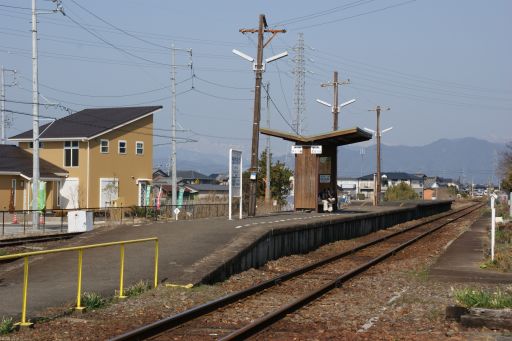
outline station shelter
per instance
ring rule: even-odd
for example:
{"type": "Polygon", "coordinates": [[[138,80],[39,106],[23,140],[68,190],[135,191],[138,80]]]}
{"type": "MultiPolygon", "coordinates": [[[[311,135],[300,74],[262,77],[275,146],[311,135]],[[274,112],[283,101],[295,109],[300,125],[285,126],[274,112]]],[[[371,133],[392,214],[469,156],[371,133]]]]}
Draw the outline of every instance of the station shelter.
{"type": "Polygon", "coordinates": [[[276,137],[295,143],[292,147],[295,155],[294,190],[294,206],[296,211],[307,210],[322,211],[321,199],[323,194],[327,192],[334,194],[334,200],[333,207],[337,208],[337,147],[341,146],[369,140],[372,138],[372,134],[357,127],[352,129],[338,130],[323,134],[311,136],[305,136],[264,128],[260,128],[260,132],[265,135],[276,137]]]}

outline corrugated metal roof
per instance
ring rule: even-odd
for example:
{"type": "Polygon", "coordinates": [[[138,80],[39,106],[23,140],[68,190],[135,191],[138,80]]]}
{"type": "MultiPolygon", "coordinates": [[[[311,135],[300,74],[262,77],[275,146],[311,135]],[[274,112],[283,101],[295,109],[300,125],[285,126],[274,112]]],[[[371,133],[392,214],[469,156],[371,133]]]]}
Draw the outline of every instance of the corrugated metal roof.
{"type": "MultiPolygon", "coordinates": [[[[415,175],[403,172],[381,172],[381,176],[386,176],[388,180],[422,180],[422,178],[415,176],[415,175]]],[[[373,173],[372,173],[359,178],[359,180],[373,180],[373,173]]]]}

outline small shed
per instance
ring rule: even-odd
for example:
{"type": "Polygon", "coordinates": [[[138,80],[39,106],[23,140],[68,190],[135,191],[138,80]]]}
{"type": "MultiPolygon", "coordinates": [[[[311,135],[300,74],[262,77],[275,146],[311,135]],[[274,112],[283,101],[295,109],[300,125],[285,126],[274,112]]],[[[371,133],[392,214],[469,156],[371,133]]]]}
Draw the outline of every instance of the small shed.
{"type": "MultiPolygon", "coordinates": [[[[373,135],[357,127],[354,128],[329,132],[324,134],[309,136],[298,135],[264,128],[260,128],[260,132],[266,135],[280,138],[289,141],[294,142],[296,146],[302,146],[302,152],[295,155],[295,175],[294,196],[295,210],[312,210],[319,211],[319,194],[327,190],[337,194],[337,146],[346,145],[369,140],[373,135]],[[321,152],[319,154],[320,148],[315,146],[321,146],[321,152]]],[[[337,207],[337,201],[334,206],[337,207]]]]}

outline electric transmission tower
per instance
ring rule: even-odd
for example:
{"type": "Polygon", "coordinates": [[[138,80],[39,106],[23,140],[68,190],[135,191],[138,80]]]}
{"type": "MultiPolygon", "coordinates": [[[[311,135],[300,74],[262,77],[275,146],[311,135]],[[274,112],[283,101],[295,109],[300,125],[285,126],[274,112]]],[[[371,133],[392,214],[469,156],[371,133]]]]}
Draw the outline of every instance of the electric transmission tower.
{"type": "Polygon", "coordinates": [[[302,130],[301,125],[303,119],[305,114],[306,109],[305,104],[305,77],[306,69],[305,65],[304,46],[304,40],[303,33],[299,33],[297,43],[294,47],[293,50],[295,53],[293,60],[295,64],[294,68],[292,72],[295,76],[294,103],[294,111],[295,117],[293,121],[293,126],[296,133],[300,135],[302,130]]]}

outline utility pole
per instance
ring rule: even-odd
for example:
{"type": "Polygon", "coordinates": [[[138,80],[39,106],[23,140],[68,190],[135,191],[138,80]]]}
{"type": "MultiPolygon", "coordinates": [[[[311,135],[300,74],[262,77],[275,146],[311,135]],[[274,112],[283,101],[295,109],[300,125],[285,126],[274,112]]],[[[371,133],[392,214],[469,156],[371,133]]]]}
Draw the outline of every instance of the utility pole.
{"type": "Polygon", "coordinates": [[[6,99],[5,86],[10,87],[16,85],[16,70],[5,69],[2,64],[0,72],[0,108],[1,114],[0,121],[1,119],[0,126],[0,144],[6,144],[6,135],[5,131],[7,124],[7,120],[5,114],[5,105],[6,99]],[[14,78],[13,82],[9,84],[6,84],[5,77],[5,72],[12,72],[14,78]]]}
{"type": "Polygon", "coordinates": [[[169,170],[169,174],[171,177],[171,205],[176,208],[177,202],[177,188],[176,149],[176,81],[176,71],[178,66],[176,63],[176,51],[184,51],[190,54],[190,63],[188,64],[192,69],[192,49],[187,49],[175,48],[174,43],[171,46],[171,96],[172,100],[171,111],[171,150],[169,170]]]}
{"type": "MultiPolygon", "coordinates": [[[[254,102],[253,125],[252,139],[251,158],[249,195],[248,216],[256,216],[257,184],[258,153],[259,141],[259,129],[261,110],[261,85],[263,69],[263,50],[278,33],[285,33],[287,30],[281,30],[267,29],[268,26],[264,15],[260,13],[259,20],[259,24],[258,29],[240,29],[239,32],[244,33],[258,33],[258,43],[257,58],[255,68],[255,93],[254,102]],[[264,43],[264,33],[272,33],[272,36],[264,43]]],[[[271,60],[267,60],[269,63],[271,60]]]]}
{"type": "Polygon", "coordinates": [[[32,0],[32,94],[33,128],[33,136],[32,140],[33,144],[33,163],[32,186],[32,225],[35,230],[39,227],[38,195],[39,179],[39,103],[38,80],[38,62],[37,39],[37,23],[36,0],[32,0]]]}
{"type": "Polygon", "coordinates": [[[333,81],[328,83],[323,83],[322,82],[321,87],[327,87],[332,86],[334,91],[333,92],[333,103],[332,107],[333,119],[333,129],[334,131],[338,130],[338,116],[340,108],[338,104],[339,92],[339,85],[351,84],[349,79],[345,80],[347,81],[339,82],[338,79],[338,72],[334,70],[333,77],[333,81]]]}
{"type": "Polygon", "coordinates": [[[305,94],[305,78],[306,70],[305,65],[304,46],[304,42],[303,33],[299,33],[297,43],[293,49],[295,53],[293,61],[295,64],[294,68],[292,72],[295,76],[294,106],[295,114],[295,119],[293,125],[296,134],[301,135],[301,123],[304,117],[305,113],[305,105],[306,101],[305,94]]]}
{"type": "MultiPolygon", "coordinates": [[[[270,147],[270,136],[267,136],[266,147],[266,176],[267,182],[266,180],[265,195],[265,200],[266,204],[270,206],[271,200],[271,174],[270,170],[271,166],[270,147]]],[[[271,129],[270,128],[270,97],[269,90],[270,84],[271,83],[267,82],[266,87],[266,91],[267,95],[266,99],[267,123],[267,128],[271,129]]]]}
{"type": "MultiPolygon", "coordinates": [[[[381,107],[377,105],[376,109],[372,109],[368,111],[376,111],[376,117],[377,121],[376,126],[377,150],[377,171],[375,185],[374,199],[374,203],[377,207],[380,203],[381,181],[381,140],[380,119],[381,107]]],[[[385,109],[390,111],[390,108],[385,109]]]]}
{"type": "Polygon", "coordinates": [[[177,190],[176,161],[176,76],[175,53],[175,48],[173,43],[171,49],[171,93],[172,97],[171,116],[171,158],[170,167],[171,181],[172,199],[171,203],[174,208],[177,204],[177,190]]]}

